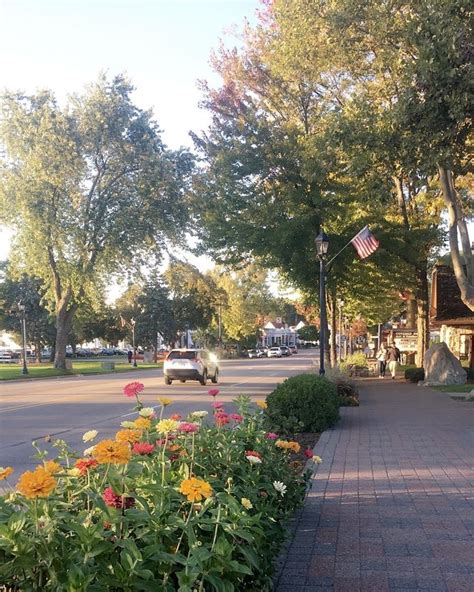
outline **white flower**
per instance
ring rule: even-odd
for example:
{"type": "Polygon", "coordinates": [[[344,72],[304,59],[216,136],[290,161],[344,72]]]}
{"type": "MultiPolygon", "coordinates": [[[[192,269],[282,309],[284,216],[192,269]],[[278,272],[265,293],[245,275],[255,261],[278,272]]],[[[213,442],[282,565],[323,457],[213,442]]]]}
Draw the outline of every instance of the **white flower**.
{"type": "Polygon", "coordinates": [[[313,463],[314,461],[317,465],[318,464],[322,463],[322,460],[320,456],[315,455],[312,457],[313,463]]]}
{"type": "Polygon", "coordinates": [[[252,455],[249,455],[245,458],[252,464],[261,464],[261,462],[262,462],[260,458],[252,455]]]}
{"type": "Polygon", "coordinates": [[[273,484],[274,489],[283,497],[285,495],[287,488],[287,486],[282,482],[278,481],[274,481],[273,484]]]}
{"type": "Polygon", "coordinates": [[[135,428],[136,427],[133,421],[125,421],[121,422],[120,426],[124,428],[131,429],[135,428]]]}
{"type": "Polygon", "coordinates": [[[91,430],[86,432],[85,432],[82,437],[84,443],[94,440],[97,435],[98,435],[98,431],[96,430],[91,430]]]}
{"type": "Polygon", "coordinates": [[[92,456],[95,446],[92,446],[84,450],[83,455],[86,456],[92,456]]]}
{"type": "Polygon", "coordinates": [[[208,415],[208,411],[195,411],[191,413],[190,416],[193,419],[201,419],[207,416],[208,415]]]}
{"type": "Polygon", "coordinates": [[[139,410],[139,415],[142,417],[148,418],[154,414],[154,409],[151,407],[145,407],[139,410]]]}

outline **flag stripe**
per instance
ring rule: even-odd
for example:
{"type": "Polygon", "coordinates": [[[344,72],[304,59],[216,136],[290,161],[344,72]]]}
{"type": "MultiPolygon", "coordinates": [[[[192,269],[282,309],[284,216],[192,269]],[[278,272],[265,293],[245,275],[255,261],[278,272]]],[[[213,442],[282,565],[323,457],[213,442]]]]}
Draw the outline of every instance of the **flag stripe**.
{"type": "Polygon", "coordinates": [[[366,226],[353,238],[351,242],[355,248],[360,258],[363,259],[367,257],[377,250],[379,245],[379,241],[375,237],[369,230],[368,226],[366,226]]]}

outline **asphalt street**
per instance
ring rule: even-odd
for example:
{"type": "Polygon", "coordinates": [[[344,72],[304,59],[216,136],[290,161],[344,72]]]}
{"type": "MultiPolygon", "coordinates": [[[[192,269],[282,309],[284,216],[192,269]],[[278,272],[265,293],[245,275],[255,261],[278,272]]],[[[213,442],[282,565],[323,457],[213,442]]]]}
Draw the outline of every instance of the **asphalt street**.
{"type": "MultiPolygon", "coordinates": [[[[34,451],[31,441],[36,441],[42,449],[50,451],[50,458],[54,458],[55,450],[46,440],[63,439],[74,449],[80,452],[89,445],[82,442],[82,434],[91,428],[99,431],[98,439],[112,436],[118,429],[121,421],[136,417],[136,413],[133,409],[133,401],[124,396],[122,390],[126,383],[137,380],[146,386],[141,398],[145,406],[159,407],[158,396],[165,396],[173,400],[173,404],[167,407],[165,416],[177,413],[183,416],[194,410],[212,411],[208,390],[216,387],[209,382],[207,386],[201,386],[198,382],[190,381],[183,384],[176,382],[169,386],[164,385],[162,370],[146,370],[128,374],[104,375],[8,382],[0,385],[0,466],[14,466],[16,476],[36,465],[38,461],[32,458],[34,451]]],[[[317,358],[317,350],[307,350],[287,358],[222,360],[220,364],[219,400],[229,404],[238,394],[247,394],[254,400],[262,399],[287,377],[307,371],[317,358]]]]}

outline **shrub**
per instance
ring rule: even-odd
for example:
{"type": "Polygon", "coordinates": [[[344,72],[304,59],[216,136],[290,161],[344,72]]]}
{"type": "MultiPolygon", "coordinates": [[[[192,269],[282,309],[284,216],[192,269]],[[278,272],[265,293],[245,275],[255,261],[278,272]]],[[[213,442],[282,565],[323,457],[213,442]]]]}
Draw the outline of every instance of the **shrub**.
{"type": "Polygon", "coordinates": [[[343,371],[348,371],[351,367],[356,366],[362,368],[368,368],[367,358],[363,352],[356,352],[349,355],[341,362],[340,366],[343,371]]]}
{"type": "Polygon", "coordinates": [[[333,425],[339,417],[337,390],[335,385],[325,378],[310,374],[301,374],[287,379],[274,390],[267,398],[267,415],[271,423],[279,429],[290,433],[303,431],[320,432],[333,425]]]}
{"type": "Polygon", "coordinates": [[[340,367],[327,369],[326,376],[336,387],[338,396],[339,406],[359,406],[359,394],[355,384],[340,367]]]}
{"type": "Polygon", "coordinates": [[[423,381],[424,379],[424,369],[422,368],[407,368],[404,373],[405,379],[411,382],[416,383],[419,381],[423,381]]]}
{"type": "MultiPolygon", "coordinates": [[[[185,420],[161,418],[170,401],[162,397],[160,418],[154,418],[152,408],[143,409],[138,397],[143,385],[132,382],[123,393],[136,398],[139,415],[134,421],[125,421],[113,440],[103,440],[79,456],[62,441],[55,441],[55,461],[46,461],[46,452],[37,449],[38,468],[23,474],[18,481],[17,490],[0,497],[0,584],[15,590],[115,590],[158,591],[162,592],[202,590],[210,591],[271,590],[272,565],[285,534],[284,521],[304,499],[307,478],[291,463],[290,451],[295,443],[269,439],[263,427],[264,412],[251,412],[248,398],[238,398],[239,414],[228,414],[216,403],[213,425],[203,425],[205,412],[195,412],[185,420]]],[[[9,467],[0,470],[0,479],[8,478],[13,470],[9,467]]],[[[83,438],[86,442],[97,437],[96,431],[88,431],[83,438]]]]}

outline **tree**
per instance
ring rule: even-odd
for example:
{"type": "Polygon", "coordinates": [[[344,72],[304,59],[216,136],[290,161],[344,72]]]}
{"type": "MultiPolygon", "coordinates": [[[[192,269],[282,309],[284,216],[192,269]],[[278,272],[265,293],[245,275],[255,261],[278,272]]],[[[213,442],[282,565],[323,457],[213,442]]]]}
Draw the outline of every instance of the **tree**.
{"type": "Polygon", "coordinates": [[[167,151],[161,141],[158,128],[150,113],[137,108],[131,101],[132,86],[121,76],[108,80],[103,76],[81,95],[74,96],[66,107],[61,108],[50,91],[31,96],[7,93],[2,98],[2,121],[0,132],[5,154],[0,168],[1,181],[0,188],[2,221],[16,229],[12,265],[41,279],[55,308],[56,322],[56,367],[65,368],[65,349],[74,316],[83,299],[113,274],[141,263],[147,254],[158,259],[164,238],[178,239],[186,220],[186,210],[183,205],[185,187],[193,163],[188,153],[167,151]]]}

